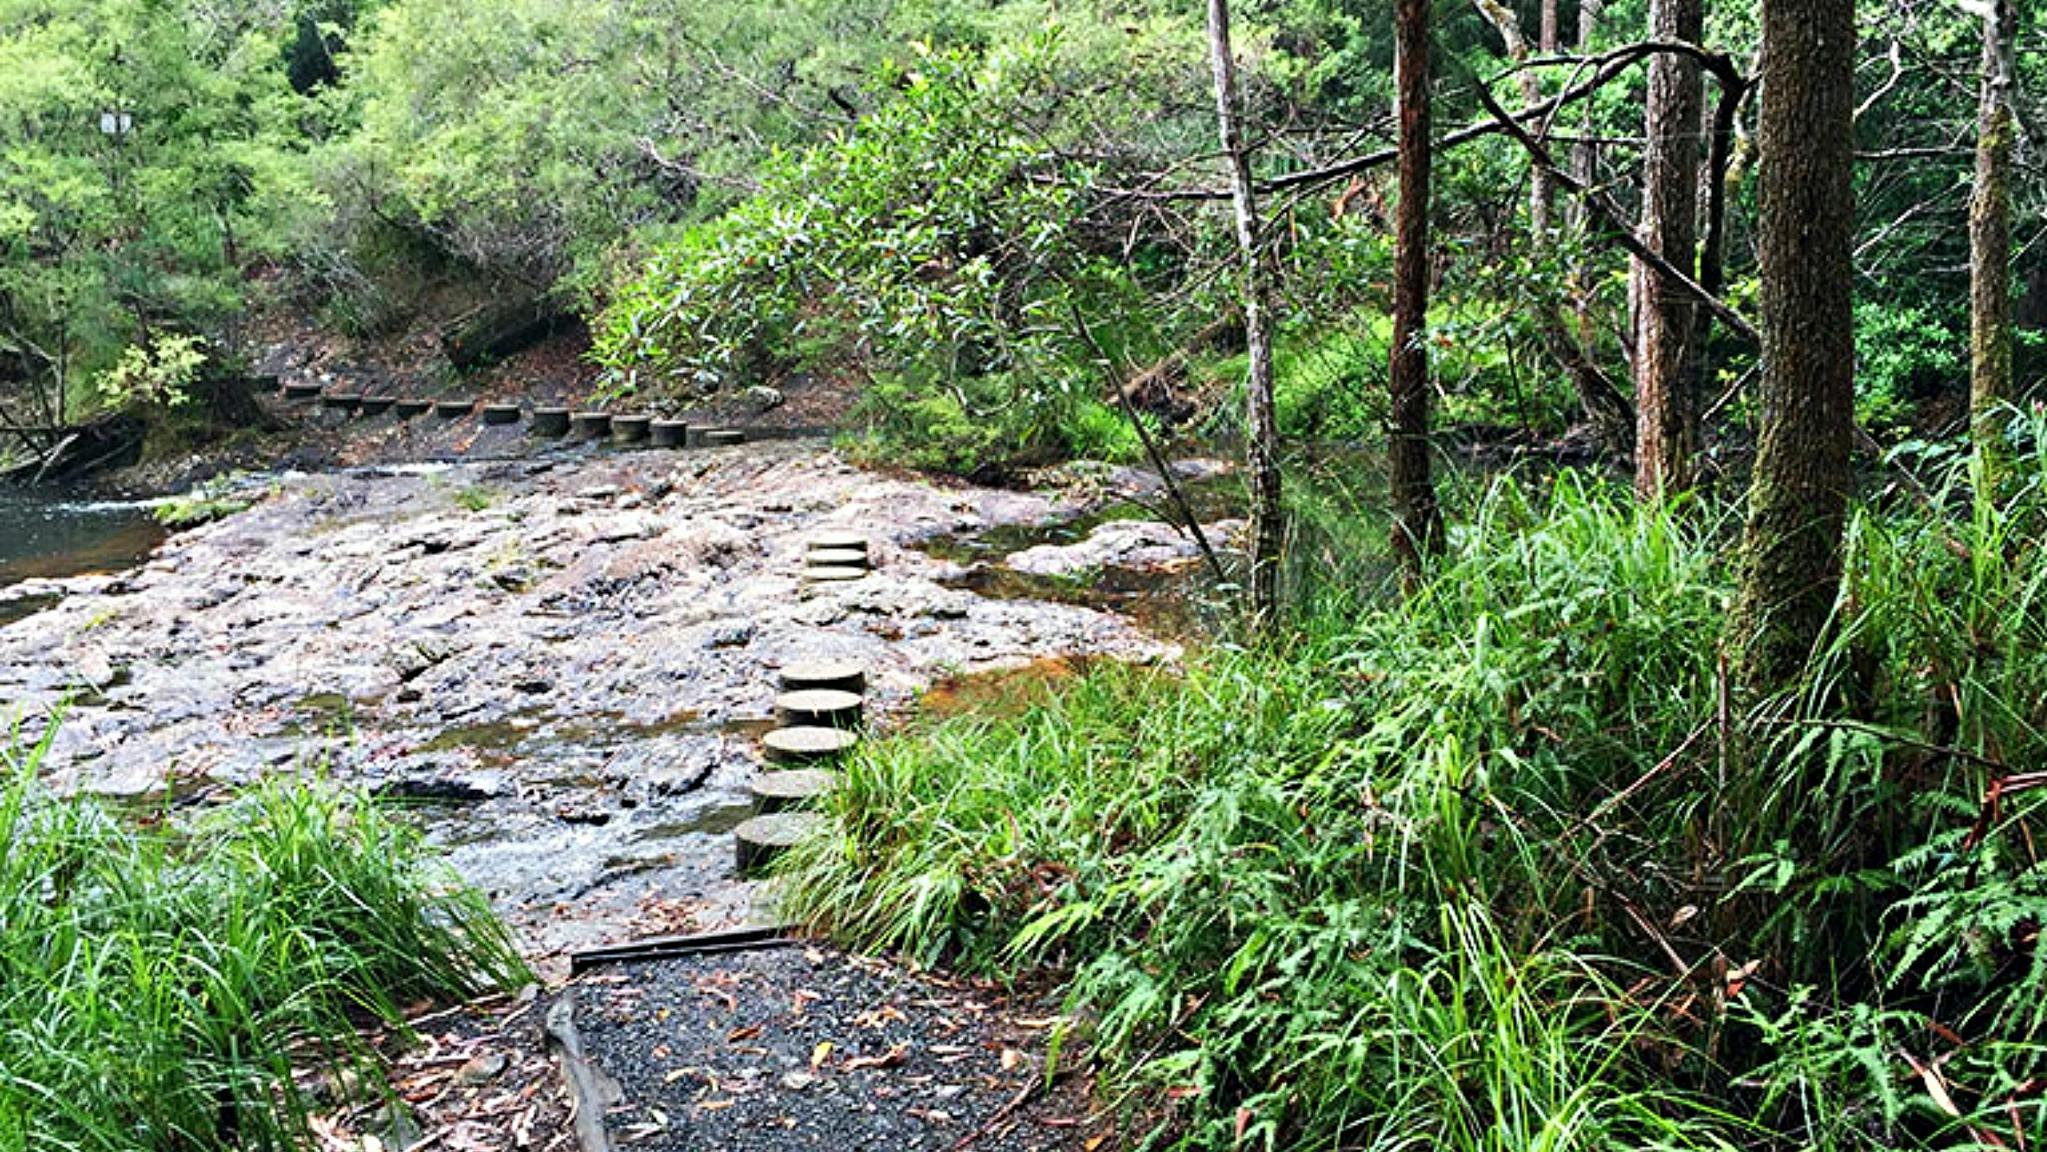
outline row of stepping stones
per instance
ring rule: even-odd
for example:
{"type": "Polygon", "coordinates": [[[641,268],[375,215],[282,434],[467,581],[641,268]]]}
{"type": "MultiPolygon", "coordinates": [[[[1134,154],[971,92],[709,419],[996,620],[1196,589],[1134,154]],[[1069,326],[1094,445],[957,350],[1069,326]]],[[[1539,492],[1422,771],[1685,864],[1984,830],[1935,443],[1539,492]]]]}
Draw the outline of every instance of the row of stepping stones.
{"type": "MultiPolygon", "coordinates": [[[[751,786],[756,815],[734,829],[737,864],[742,875],[759,875],[779,854],[822,831],[823,816],[807,809],[836,785],[834,768],[855,745],[864,714],[865,672],[860,666],[845,661],[786,664],[779,674],[780,693],[774,705],[781,726],[762,736],[762,752],[772,768],[757,775],[751,786]]],[[[853,533],[827,533],[809,541],[803,575],[806,582],[823,582],[860,578],[869,572],[870,562],[866,539],[853,533]]]]}
{"type": "Polygon", "coordinates": [[[316,383],[287,383],[280,388],[283,400],[296,403],[317,401],[321,408],[367,417],[389,413],[404,421],[431,413],[446,420],[462,419],[480,411],[482,424],[493,426],[510,425],[527,420],[533,435],[551,438],[567,437],[582,441],[611,439],[621,443],[651,443],[653,447],[678,448],[688,446],[694,431],[697,443],[710,447],[743,443],[745,432],[734,429],[693,429],[686,421],[660,418],[642,414],[615,415],[600,411],[579,411],[566,407],[535,407],[529,414],[517,404],[497,403],[479,405],[474,399],[434,400],[325,391],[316,383]]]}

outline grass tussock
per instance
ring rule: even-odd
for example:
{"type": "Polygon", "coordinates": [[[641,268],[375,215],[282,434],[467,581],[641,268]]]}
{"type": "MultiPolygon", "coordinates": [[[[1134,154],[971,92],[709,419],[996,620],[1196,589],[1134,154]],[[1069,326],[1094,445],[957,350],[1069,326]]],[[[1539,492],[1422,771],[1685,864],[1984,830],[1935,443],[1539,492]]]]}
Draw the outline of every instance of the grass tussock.
{"type": "Polygon", "coordinates": [[[303,1147],[307,1106],[293,1069],[369,1059],[357,1038],[364,1025],[401,1026],[405,1006],[518,985],[529,976],[511,941],[482,900],[430,866],[417,834],[360,796],[274,782],[187,823],[132,820],[91,801],[53,796],[38,785],[35,772],[46,744],[0,754],[0,1055],[0,1149],[100,1150],[303,1147]]]}
{"type": "Polygon", "coordinates": [[[839,833],[789,860],[793,910],[848,940],[993,974],[1030,967],[1058,974],[1110,1086],[1147,1118],[1155,1145],[1206,1149],[1929,1148],[2027,1146],[2047,1130],[2047,870],[2036,855],[2047,813],[2023,772],[2047,755],[2047,559],[2039,550],[2047,460],[2019,467],[2003,499],[1972,502],[1959,468],[1928,505],[1866,509],[1853,532],[1850,587],[1836,631],[1799,694],[1739,710],[1722,683],[1719,647],[1735,513],[1698,504],[1654,511],[1570,473],[1538,485],[1503,479],[1483,493],[1428,587],[1403,603],[1320,594],[1284,646],[1206,651],[1178,669],[1098,668],[1022,715],[945,718],[865,748],[830,801],[839,833]]]}

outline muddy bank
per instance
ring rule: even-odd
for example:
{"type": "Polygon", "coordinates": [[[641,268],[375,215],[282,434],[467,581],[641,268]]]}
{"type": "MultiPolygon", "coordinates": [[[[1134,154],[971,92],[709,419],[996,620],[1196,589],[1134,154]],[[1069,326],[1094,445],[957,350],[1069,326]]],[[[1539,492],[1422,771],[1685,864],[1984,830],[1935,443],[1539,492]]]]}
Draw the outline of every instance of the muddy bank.
{"type": "Polygon", "coordinates": [[[983,597],[961,587],[964,568],[911,545],[1079,516],[1095,498],[955,488],[855,471],[815,444],[775,443],[712,451],[579,455],[278,478],[254,509],[172,539],[148,565],[128,574],[26,583],[12,597],[63,595],[54,605],[0,628],[0,697],[31,739],[69,699],[47,763],[60,784],[120,795],[203,802],[210,789],[278,772],[319,773],[409,799],[461,871],[492,894],[537,954],[643,934],[717,927],[747,920],[749,892],[732,877],[728,827],[738,818],[781,663],[826,655],[866,665],[872,701],[885,715],[942,678],[1061,656],[1167,657],[1173,649],[1120,617],[1081,605],[983,597]],[[872,538],[877,574],[850,584],[807,586],[797,580],[806,537],[823,528],[855,528],[872,538]]]}

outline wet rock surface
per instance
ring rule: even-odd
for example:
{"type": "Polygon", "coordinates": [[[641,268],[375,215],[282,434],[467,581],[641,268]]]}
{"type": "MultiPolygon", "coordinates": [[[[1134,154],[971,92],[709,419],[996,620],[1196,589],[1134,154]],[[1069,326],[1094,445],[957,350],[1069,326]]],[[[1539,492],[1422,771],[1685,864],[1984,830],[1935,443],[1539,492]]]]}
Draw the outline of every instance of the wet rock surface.
{"type": "Polygon", "coordinates": [[[282,772],[318,773],[407,801],[463,874],[487,890],[538,956],[646,934],[716,928],[756,917],[725,834],[748,814],[747,782],[759,764],[755,738],[771,725],[779,667],[800,661],[849,660],[867,669],[869,715],[898,713],[935,679],[1063,655],[1157,659],[1172,650],[1119,617],[1083,605],[984,597],[954,584],[960,566],[910,547],[922,540],[1063,520],[1086,510],[1073,500],[883,477],[849,468],[815,443],[785,442],[711,451],[618,453],[569,450],[539,458],[282,477],[254,509],[171,539],[146,566],[120,576],[37,582],[43,609],[0,627],[0,700],[32,740],[61,706],[65,713],[45,764],[59,785],[121,795],[203,799],[212,788],[282,772]],[[855,529],[871,540],[876,572],[840,585],[800,580],[808,539],[828,529],[855,529]]]}

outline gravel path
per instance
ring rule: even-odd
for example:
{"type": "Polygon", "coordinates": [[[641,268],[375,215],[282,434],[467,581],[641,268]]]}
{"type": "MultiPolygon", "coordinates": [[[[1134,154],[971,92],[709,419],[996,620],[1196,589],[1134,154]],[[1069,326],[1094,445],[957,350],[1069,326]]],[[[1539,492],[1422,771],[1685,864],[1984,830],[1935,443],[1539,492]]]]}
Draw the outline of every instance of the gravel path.
{"type": "Polygon", "coordinates": [[[1045,1077],[1045,1050],[1057,1018],[1046,1006],[1009,1007],[985,989],[908,973],[885,962],[815,946],[799,946],[635,964],[593,974],[580,983],[577,1022],[594,1063],[616,1080],[623,1095],[606,1120],[619,1147],[674,1152],[795,1152],[806,1149],[960,1152],[1084,1152],[1118,1147],[1112,1133],[1092,1118],[1085,1076],[1045,1077]]]}

